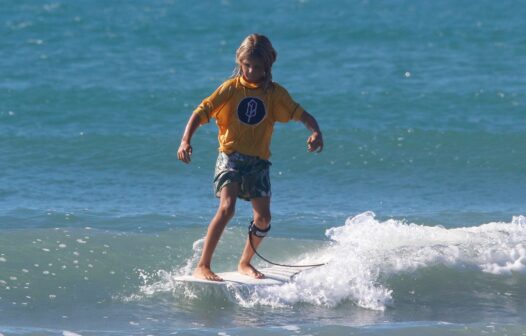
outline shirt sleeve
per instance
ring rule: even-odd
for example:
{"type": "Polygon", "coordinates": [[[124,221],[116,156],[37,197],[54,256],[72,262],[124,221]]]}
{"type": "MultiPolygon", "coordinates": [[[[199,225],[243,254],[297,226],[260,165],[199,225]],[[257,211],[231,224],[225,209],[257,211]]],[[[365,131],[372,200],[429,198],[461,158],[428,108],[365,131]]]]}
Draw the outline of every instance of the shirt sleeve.
{"type": "Polygon", "coordinates": [[[294,101],[286,89],[278,85],[276,89],[277,90],[276,94],[277,94],[273,110],[274,119],[279,122],[287,122],[291,120],[300,120],[304,110],[298,103],[294,101]]]}
{"type": "Polygon", "coordinates": [[[214,118],[220,109],[225,103],[231,95],[232,92],[231,87],[232,89],[231,81],[226,81],[213,92],[209,97],[205,98],[193,112],[199,115],[201,125],[209,122],[211,118],[214,118]]]}

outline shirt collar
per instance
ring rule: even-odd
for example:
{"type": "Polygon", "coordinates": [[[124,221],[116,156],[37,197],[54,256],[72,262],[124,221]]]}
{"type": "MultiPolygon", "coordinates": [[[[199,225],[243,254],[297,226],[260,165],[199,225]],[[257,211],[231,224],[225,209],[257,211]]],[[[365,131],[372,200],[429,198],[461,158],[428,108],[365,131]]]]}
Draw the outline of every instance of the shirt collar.
{"type": "Polygon", "coordinates": [[[262,83],[254,83],[247,80],[242,76],[240,76],[240,83],[247,88],[252,89],[256,89],[260,87],[261,87],[262,83]]]}

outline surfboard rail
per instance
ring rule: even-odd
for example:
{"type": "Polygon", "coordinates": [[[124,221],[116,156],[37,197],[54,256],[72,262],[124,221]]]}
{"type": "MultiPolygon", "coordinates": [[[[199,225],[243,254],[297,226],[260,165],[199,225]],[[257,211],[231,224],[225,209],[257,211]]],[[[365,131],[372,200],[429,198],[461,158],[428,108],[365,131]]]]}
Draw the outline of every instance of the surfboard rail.
{"type": "Polygon", "coordinates": [[[234,271],[216,273],[225,281],[214,281],[196,278],[191,275],[187,275],[177,276],[173,278],[174,281],[179,282],[200,284],[224,286],[226,285],[243,286],[264,286],[281,285],[292,280],[294,276],[313,267],[290,268],[279,266],[271,266],[271,267],[259,269],[266,277],[262,279],[256,279],[246,275],[244,275],[234,271]]]}

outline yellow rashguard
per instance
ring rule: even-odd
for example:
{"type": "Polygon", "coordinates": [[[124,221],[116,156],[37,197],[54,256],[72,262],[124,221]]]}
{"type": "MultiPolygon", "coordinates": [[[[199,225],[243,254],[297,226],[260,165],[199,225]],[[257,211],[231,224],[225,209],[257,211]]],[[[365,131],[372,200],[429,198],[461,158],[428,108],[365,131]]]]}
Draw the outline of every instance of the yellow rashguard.
{"type": "Polygon", "coordinates": [[[204,100],[193,112],[199,115],[201,124],[208,123],[211,118],[215,118],[219,129],[218,137],[219,143],[219,151],[229,154],[235,152],[258,157],[262,159],[268,160],[270,156],[270,144],[275,122],[287,122],[291,120],[300,120],[304,111],[302,107],[292,99],[286,89],[275,82],[265,91],[253,83],[248,82],[241,77],[237,77],[226,81],[210,96],[204,100]]]}

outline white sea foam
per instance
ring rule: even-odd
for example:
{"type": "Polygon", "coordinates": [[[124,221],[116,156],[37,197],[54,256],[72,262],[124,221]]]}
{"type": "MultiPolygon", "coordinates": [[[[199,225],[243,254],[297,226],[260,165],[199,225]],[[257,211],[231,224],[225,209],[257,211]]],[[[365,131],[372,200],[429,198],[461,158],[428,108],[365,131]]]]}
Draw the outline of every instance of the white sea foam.
{"type": "MultiPolygon", "coordinates": [[[[346,220],[345,225],[332,228],[326,231],[329,242],[326,247],[312,252],[292,262],[299,264],[326,262],[326,265],[300,273],[291,281],[283,285],[264,287],[247,288],[229,287],[226,292],[234,302],[246,307],[261,305],[276,307],[286,307],[301,303],[330,307],[334,307],[344,302],[351,302],[361,307],[376,310],[383,310],[393,303],[393,291],[386,281],[390,276],[436,266],[444,266],[463,270],[464,268],[505,276],[514,272],[526,273],[526,217],[522,216],[514,217],[510,223],[498,222],[484,224],[479,226],[448,229],[440,226],[425,226],[392,219],[384,221],[377,220],[373,212],[366,212],[346,220]]],[[[189,274],[201,250],[202,240],[197,240],[194,245],[194,253],[181,268],[174,271],[159,271],[154,274],[140,273],[144,284],[141,288],[141,294],[152,295],[161,292],[177,292],[182,290],[185,297],[191,299],[200,296],[189,289],[172,280],[175,275],[189,274]]]]}
{"type": "Polygon", "coordinates": [[[347,220],[344,226],[328,229],[326,235],[332,242],[331,246],[317,254],[318,259],[329,260],[327,265],[299,274],[292,282],[279,286],[258,288],[252,295],[250,299],[241,301],[242,304],[258,304],[278,306],[283,305],[291,305],[302,302],[333,307],[344,301],[351,301],[361,307],[377,310],[383,310],[392,303],[392,290],[381,281],[388,276],[402,272],[410,272],[420,268],[442,265],[450,267],[465,266],[496,274],[508,274],[512,272],[526,272],[526,220],[524,216],[514,217],[511,223],[491,223],[475,227],[448,229],[438,226],[433,227],[406,223],[393,219],[382,222],[377,220],[373,212],[367,212],[347,220]]]}
{"type": "Polygon", "coordinates": [[[184,266],[172,271],[160,270],[152,272],[147,272],[141,269],[136,270],[141,281],[140,294],[133,294],[127,297],[121,298],[125,301],[131,301],[139,299],[144,295],[150,296],[162,292],[172,292],[177,289],[183,289],[185,297],[191,299],[198,297],[190,288],[183,286],[173,280],[174,277],[184,275],[190,275],[201,253],[204,240],[204,238],[196,240],[193,244],[193,253],[192,257],[188,258],[184,266]]]}

